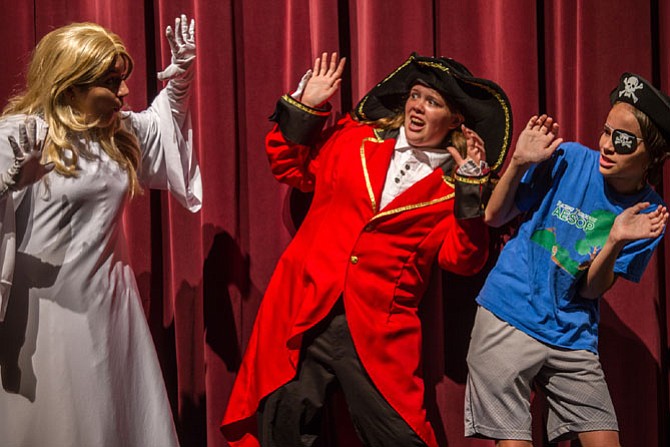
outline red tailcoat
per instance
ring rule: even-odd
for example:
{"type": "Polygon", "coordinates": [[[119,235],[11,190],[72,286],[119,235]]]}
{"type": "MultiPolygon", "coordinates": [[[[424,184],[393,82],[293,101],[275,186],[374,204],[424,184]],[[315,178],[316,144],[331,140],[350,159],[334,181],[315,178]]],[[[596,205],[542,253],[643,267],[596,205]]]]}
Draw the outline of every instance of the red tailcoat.
{"type": "Polygon", "coordinates": [[[453,217],[454,189],[452,180],[439,168],[396,198],[381,211],[378,206],[396,139],[381,139],[373,128],[346,117],[339,122],[321,143],[309,147],[289,142],[277,126],[267,135],[266,144],[272,170],[278,180],[305,191],[314,191],[314,197],[306,218],[278,263],[260,307],[252,334],[227,407],[222,429],[232,446],[256,446],[256,413],[260,400],[295,377],[298,364],[302,335],[326,316],[338,297],[343,296],[345,311],[354,344],[364,367],[377,388],[389,403],[430,447],[438,446],[424,407],[424,385],[421,375],[421,323],[417,315],[417,308],[428,283],[432,265],[436,257],[442,268],[463,275],[474,274],[483,267],[488,255],[488,231],[481,218],[457,220],[453,217]]]}

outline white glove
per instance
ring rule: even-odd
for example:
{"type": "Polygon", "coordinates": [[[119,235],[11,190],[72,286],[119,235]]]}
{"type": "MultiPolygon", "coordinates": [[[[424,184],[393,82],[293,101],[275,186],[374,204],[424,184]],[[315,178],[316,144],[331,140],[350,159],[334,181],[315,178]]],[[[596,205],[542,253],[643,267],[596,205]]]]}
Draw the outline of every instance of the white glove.
{"type": "Polygon", "coordinates": [[[303,92],[307,83],[311,77],[312,75],[312,71],[310,68],[302,77],[296,89],[290,96],[294,99],[298,101],[300,101],[303,92]]]}
{"type": "Polygon", "coordinates": [[[172,53],[171,64],[158,74],[158,79],[164,81],[174,79],[181,79],[189,77],[192,73],[191,67],[196,55],[196,50],[194,38],[195,32],[195,22],[192,18],[189,25],[186,14],[181,14],[181,16],[176,18],[174,32],[169,25],[166,29],[166,36],[172,53]]]}
{"type": "Polygon", "coordinates": [[[19,144],[11,134],[8,138],[9,143],[14,153],[14,161],[7,171],[0,174],[0,197],[11,190],[15,191],[20,190],[38,181],[55,168],[53,163],[41,164],[42,153],[44,140],[38,141],[37,137],[36,122],[34,117],[28,117],[24,124],[19,124],[19,144]]]}

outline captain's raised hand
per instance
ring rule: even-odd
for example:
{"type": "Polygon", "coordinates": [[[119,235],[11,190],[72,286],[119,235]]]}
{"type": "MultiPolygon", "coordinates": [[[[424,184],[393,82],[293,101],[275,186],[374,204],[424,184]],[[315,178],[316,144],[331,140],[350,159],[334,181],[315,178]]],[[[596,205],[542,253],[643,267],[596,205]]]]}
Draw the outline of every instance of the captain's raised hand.
{"type": "Polygon", "coordinates": [[[551,116],[543,115],[531,117],[526,126],[519,136],[512,159],[512,163],[523,166],[541,162],[550,158],[558,146],[562,143],[563,139],[558,137],[559,126],[551,116]]]}
{"type": "Polygon", "coordinates": [[[311,107],[319,107],[326,103],[336,92],[340,86],[342,74],[345,66],[346,58],[339,58],[336,52],[332,53],[328,61],[328,54],[324,52],[321,57],[316,57],[311,76],[307,82],[303,91],[301,101],[304,104],[311,107]]]}
{"type": "Polygon", "coordinates": [[[312,75],[312,70],[310,67],[302,77],[298,84],[296,89],[290,96],[296,100],[301,101],[303,92],[308,82],[312,75]]]}
{"type": "Polygon", "coordinates": [[[468,128],[464,125],[461,125],[461,131],[466,140],[466,152],[465,157],[461,156],[457,149],[452,146],[448,146],[447,149],[453,157],[454,161],[459,168],[466,164],[470,159],[473,165],[479,167],[481,162],[486,160],[485,144],[482,138],[473,130],[468,128]]]}

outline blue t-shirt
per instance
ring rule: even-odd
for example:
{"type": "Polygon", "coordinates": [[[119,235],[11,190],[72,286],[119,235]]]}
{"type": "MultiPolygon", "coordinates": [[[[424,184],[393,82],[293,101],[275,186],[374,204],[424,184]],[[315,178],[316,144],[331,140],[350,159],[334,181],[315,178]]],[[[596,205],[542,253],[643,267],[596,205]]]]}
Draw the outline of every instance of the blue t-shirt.
{"type": "MultiPolygon", "coordinates": [[[[577,292],[577,283],[605,242],[616,216],[634,204],[645,201],[653,204],[642,212],[648,212],[663,204],[662,199],[648,185],[637,193],[629,195],[618,194],[608,187],[599,171],[599,153],[577,143],[563,143],[549,160],[533,167],[527,172],[518,188],[515,200],[518,208],[527,214],[516,235],[505,245],[495,266],[489,275],[476,301],[503,320],[531,336],[550,345],[573,350],[584,349],[597,353],[597,337],[599,317],[599,301],[580,297],[577,292]]],[[[615,262],[614,273],[637,283],[661,237],[634,241],[627,243],[615,262]]]]}

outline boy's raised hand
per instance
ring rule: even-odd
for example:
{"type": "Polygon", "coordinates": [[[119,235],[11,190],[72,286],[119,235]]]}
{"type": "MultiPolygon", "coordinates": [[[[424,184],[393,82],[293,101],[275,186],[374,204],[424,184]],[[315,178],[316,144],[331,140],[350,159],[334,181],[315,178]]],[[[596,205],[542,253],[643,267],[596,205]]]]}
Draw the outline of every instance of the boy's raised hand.
{"type": "Polygon", "coordinates": [[[642,213],[642,211],[651,205],[647,202],[640,202],[624,210],[621,214],[617,216],[610,231],[610,238],[615,242],[624,243],[630,241],[647,238],[654,238],[661,235],[667,222],[669,214],[666,206],[659,206],[655,210],[648,213],[642,213]]]}
{"type": "Polygon", "coordinates": [[[512,162],[524,166],[541,162],[550,158],[558,146],[562,143],[563,139],[558,137],[559,126],[551,116],[543,115],[531,117],[526,126],[519,136],[514,153],[512,158],[512,162]]]}

